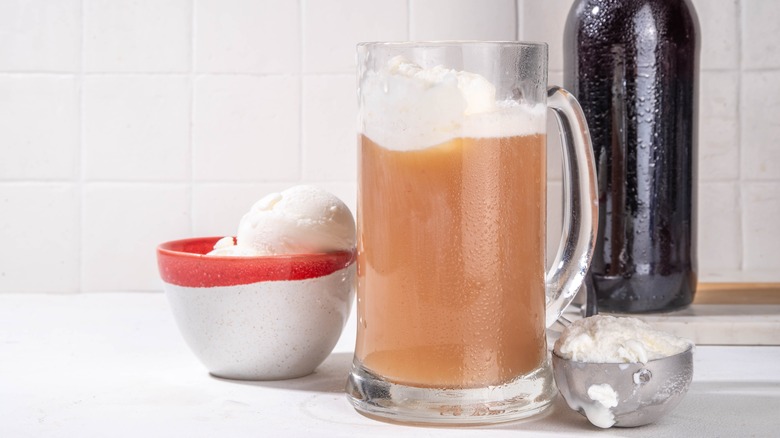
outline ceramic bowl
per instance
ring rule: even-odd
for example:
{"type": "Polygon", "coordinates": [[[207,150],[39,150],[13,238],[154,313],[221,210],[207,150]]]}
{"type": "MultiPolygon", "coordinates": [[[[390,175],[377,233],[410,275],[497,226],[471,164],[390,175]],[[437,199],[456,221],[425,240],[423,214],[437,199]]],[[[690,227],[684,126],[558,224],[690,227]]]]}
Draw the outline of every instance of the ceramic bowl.
{"type": "Polygon", "coordinates": [[[348,317],[354,297],[355,251],[346,251],[312,254],[243,257],[206,255],[220,237],[204,237],[165,242],[157,248],[158,265],[165,291],[179,329],[186,343],[211,374],[224,378],[250,380],[274,380],[300,377],[311,373],[329,355],[339,338],[348,317]]]}

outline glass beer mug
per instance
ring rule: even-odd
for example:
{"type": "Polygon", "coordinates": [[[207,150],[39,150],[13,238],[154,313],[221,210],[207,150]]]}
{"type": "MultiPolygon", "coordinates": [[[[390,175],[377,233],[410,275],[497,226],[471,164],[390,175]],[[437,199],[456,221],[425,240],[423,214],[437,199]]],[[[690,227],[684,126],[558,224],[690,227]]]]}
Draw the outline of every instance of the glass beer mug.
{"type": "Polygon", "coordinates": [[[347,383],[347,396],[358,411],[368,416],[398,422],[465,424],[509,421],[542,412],[555,396],[545,331],[560,315],[579,289],[591,259],[597,221],[597,204],[592,153],[585,119],[573,96],[558,87],[547,88],[547,44],[513,42],[444,42],[440,43],[366,43],[358,45],[359,151],[358,218],[358,329],[353,367],[347,383]],[[562,241],[550,272],[545,272],[546,200],[546,109],[557,115],[563,141],[564,171],[564,223],[562,241]]]}

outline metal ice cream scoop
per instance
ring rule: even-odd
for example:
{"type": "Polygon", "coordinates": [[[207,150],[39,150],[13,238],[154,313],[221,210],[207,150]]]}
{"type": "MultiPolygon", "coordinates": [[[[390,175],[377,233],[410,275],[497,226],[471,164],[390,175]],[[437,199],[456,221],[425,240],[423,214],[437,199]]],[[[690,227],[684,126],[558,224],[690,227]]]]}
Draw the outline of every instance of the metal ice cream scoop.
{"type": "Polygon", "coordinates": [[[648,361],[646,364],[638,363],[595,363],[579,362],[562,358],[553,351],[552,358],[555,381],[560,392],[570,407],[588,418],[590,422],[599,427],[606,428],[613,426],[624,427],[635,427],[655,422],[678,405],[689,388],[693,374],[692,346],[685,351],[671,356],[648,361]]]}

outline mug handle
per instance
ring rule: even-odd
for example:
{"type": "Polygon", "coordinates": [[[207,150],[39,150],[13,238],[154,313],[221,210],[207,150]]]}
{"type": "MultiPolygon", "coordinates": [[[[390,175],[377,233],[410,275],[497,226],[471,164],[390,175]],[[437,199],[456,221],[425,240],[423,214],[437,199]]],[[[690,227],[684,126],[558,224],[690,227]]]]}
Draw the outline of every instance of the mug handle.
{"type": "Polygon", "coordinates": [[[555,114],[561,135],[562,143],[564,197],[563,198],[563,223],[561,241],[550,271],[546,273],[546,324],[548,328],[557,320],[578,292],[588,271],[593,253],[598,224],[598,203],[594,160],[590,136],[584,114],[579,104],[572,94],[556,85],[548,89],[547,106],[555,114]]]}

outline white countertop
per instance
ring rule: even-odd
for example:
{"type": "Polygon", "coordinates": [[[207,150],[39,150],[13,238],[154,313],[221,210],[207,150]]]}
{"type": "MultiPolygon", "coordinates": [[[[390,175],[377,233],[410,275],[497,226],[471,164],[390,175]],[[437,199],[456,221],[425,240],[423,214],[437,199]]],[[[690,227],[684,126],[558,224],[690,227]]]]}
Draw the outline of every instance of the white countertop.
{"type": "Polygon", "coordinates": [[[354,320],[350,321],[333,354],[310,376],[295,380],[271,382],[240,382],[211,378],[190,352],[178,334],[163,293],[108,293],[71,295],[17,294],[0,295],[0,437],[53,436],[169,437],[350,436],[452,436],[632,436],[695,437],[780,436],[780,346],[699,346],[695,353],[694,381],[687,396],[674,412],[657,423],[642,428],[601,430],[591,426],[583,416],[569,410],[559,396],[553,408],[540,418],[495,426],[463,429],[409,427],[387,424],[364,418],[353,410],[342,393],[354,340],[354,320]]]}

